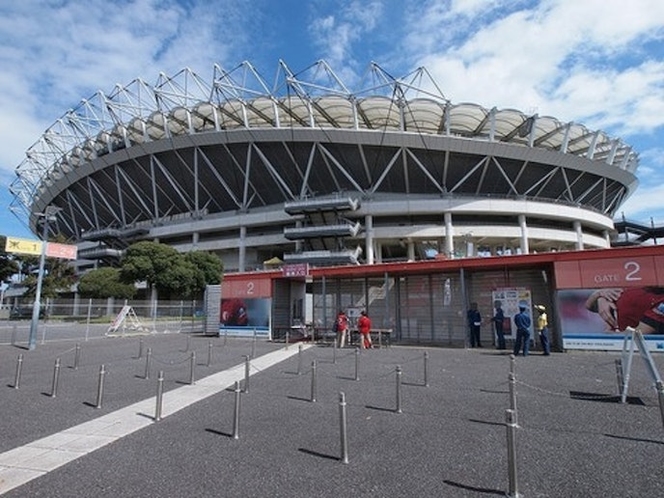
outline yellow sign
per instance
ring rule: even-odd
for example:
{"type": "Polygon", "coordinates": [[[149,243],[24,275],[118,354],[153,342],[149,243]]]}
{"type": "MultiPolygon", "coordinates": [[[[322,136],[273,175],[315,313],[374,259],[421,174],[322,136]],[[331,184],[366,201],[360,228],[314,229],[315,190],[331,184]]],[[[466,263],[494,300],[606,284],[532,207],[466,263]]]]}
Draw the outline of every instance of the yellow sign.
{"type": "Polygon", "coordinates": [[[42,247],[42,242],[37,240],[22,239],[10,237],[6,237],[6,242],[5,251],[12,253],[18,253],[34,255],[41,255],[42,247]]]}

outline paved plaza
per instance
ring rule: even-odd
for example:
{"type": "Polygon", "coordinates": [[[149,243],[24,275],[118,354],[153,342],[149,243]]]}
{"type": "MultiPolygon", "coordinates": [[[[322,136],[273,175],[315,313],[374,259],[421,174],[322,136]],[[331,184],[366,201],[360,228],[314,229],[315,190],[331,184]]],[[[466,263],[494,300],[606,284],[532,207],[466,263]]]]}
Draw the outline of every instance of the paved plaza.
{"type": "MultiPolygon", "coordinates": [[[[328,344],[302,345],[177,333],[45,341],[29,352],[22,342],[0,344],[0,492],[9,497],[293,497],[460,497],[504,496],[509,490],[506,411],[509,406],[510,354],[492,349],[449,349],[396,346],[357,353],[353,348],[337,350],[328,344]],[[159,371],[163,372],[161,419],[155,422],[159,371]],[[345,393],[346,445],[342,444],[340,395],[345,393]],[[250,373],[249,386],[244,386],[247,367],[250,373]],[[249,392],[236,393],[234,383],[249,392]],[[104,378],[100,404],[99,378],[104,378]],[[21,375],[16,387],[19,354],[21,375]],[[240,398],[239,417],[234,402],[240,398]],[[341,461],[345,448],[348,464],[341,461]]],[[[518,424],[516,446],[518,492],[525,497],[632,497],[659,496],[664,485],[664,430],[656,390],[643,362],[636,356],[631,371],[628,403],[618,402],[615,363],[618,353],[566,352],[545,357],[537,354],[515,359],[518,424]]],[[[658,369],[664,371],[663,355],[654,355],[658,369]]]]}

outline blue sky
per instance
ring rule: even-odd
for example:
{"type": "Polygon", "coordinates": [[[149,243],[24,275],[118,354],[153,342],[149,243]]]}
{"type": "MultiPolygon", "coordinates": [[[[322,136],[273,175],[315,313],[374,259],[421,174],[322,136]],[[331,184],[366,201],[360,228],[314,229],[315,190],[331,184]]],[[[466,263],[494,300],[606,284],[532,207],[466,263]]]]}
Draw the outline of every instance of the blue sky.
{"type": "Polygon", "coordinates": [[[474,102],[487,107],[510,108],[580,123],[621,138],[640,154],[639,189],[620,209],[629,220],[664,225],[664,2],[660,0],[405,0],[234,0],[24,0],[0,4],[0,235],[35,238],[8,209],[11,199],[8,188],[26,151],[56,119],[98,90],[109,93],[116,84],[124,85],[139,77],[153,84],[162,72],[170,76],[187,66],[210,82],[214,64],[230,69],[247,59],[271,82],[282,58],[295,73],[324,58],[352,89],[372,60],[397,77],[424,65],[452,103],[474,102]]]}

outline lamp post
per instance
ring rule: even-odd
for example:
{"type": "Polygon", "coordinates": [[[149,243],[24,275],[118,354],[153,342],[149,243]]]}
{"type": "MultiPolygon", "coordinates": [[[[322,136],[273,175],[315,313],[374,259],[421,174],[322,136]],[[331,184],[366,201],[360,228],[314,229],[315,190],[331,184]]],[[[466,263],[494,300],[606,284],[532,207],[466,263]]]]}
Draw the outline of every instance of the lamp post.
{"type": "Polygon", "coordinates": [[[28,349],[33,351],[36,347],[36,341],[40,309],[41,292],[44,274],[46,251],[48,240],[48,227],[49,221],[56,221],[55,215],[62,209],[54,206],[47,206],[44,213],[39,213],[39,216],[43,217],[42,247],[39,266],[37,284],[29,335],[28,349]]]}

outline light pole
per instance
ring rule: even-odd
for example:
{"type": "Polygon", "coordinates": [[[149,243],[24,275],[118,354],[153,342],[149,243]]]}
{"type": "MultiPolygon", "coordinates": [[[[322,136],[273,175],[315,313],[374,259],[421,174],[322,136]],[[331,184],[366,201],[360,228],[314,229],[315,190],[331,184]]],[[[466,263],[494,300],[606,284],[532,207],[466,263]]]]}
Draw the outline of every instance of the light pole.
{"type": "Polygon", "coordinates": [[[48,227],[49,221],[56,221],[55,215],[62,209],[54,206],[47,206],[44,213],[39,213],[39,216],[43,217],[42,247],[39,266],[37,284],[29,335],[28,349],[33,351],[36,347],[36,341],[40,309],[41,294],[44,271],[47,244],[48,242],[48,227]]]}

